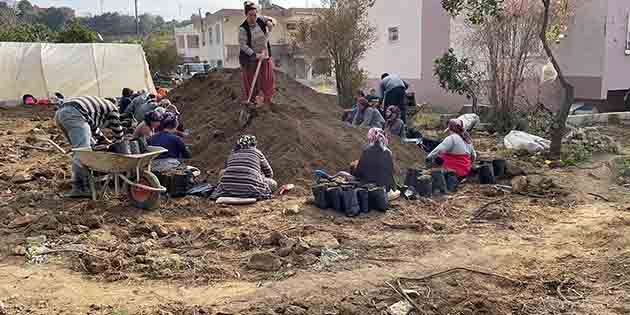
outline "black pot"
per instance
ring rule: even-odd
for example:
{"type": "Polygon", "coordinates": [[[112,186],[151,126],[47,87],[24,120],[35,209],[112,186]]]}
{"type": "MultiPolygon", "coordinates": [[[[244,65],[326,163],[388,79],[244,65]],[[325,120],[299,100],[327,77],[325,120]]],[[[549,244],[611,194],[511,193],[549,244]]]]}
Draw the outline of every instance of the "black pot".
{"type": "Polygon", "coordinates": [[[384,188],[380,187],[373,187],[368,190],[368,199],[369,209],[371,210],[386,211],[389,207],[389,203],[387,193],[384,188]]]}
{"type": "Polygon", "coordinates": [[[368,213],[369,211],[369,198],[367,189],[359,188],[357,189],[356,190],[357,198],[359,202],[360,212],[363,213],[368,213]]]}
{"type": "Polygon", "coordinates": [[[130,145],[128,140],[122,140],[122,141],[112,144],[107,151],[115,153],[120,154],[130,155],[131,153],[130,145]]]}
{"type": "Polygon", "coordinates": [[[492,161],[493,170],[495,178],[499,178],[505,176],[505,172],[506,170],[507,164],[506,160],[502,159],[497,159],[492,161]]]}
{"type": "Polygon", "coordinates": [[[420,196],[429,198],[432,196],[433,190],[432,180],[432,176],[427,175],[423,175],[418,178],[418,184],[416,187],[416,191],[420,196]]]}
{"type": "Polygon", "coordinates": [[[447,189],[450,192],[456,192],[459,184],[459,179],[456,174],[455,172],[449,171],[445,173],[445,177],[447,189]]]}
{"type": "Polygon", "coordinates": [[[496,178],[494,174],[493,165],[491,164],[481,164],[479,170],[479,178],[480,184],[488,185],[492,184],[496,184],[496,178]]]}
{"type": "Polygon", "coordinates": [[[446,182],[443,171],[439,170],[437,170],[431,172],[432,184],[432,190],[434,193],[437,192],[444,194],[447,192],[446,182]]]}
{"type": "Polygon", "coordinates": [[[129,145],[131,154],[141,154],[138,142],[135,140],[133,140],[129,142],[129,145]]]}
{"type": "Polygon", "coordinates": [[[329,207],[338,211],[343,211],[343,209],[341,199],[342,189],[339,187],[331,187],[326,190],[326,195],[327,203],[329,207]]]}
{"type": "Polygon", "coordinates": [[[416,187],[417,185],[417,179],[420,174],[421,174],[419,170],[415,169],[408,169],[406,175],[405,179],[404,184],[405,185],[409,187],[416,187]]]}
{"type": "Polygon", "coordinates": [[[356,191],[354,190],[344,190],[342,193],[342,198],[343,206],[345,214],[349,217],[353,217],[359,215],[360,211],[360,206],[356,191]]]}

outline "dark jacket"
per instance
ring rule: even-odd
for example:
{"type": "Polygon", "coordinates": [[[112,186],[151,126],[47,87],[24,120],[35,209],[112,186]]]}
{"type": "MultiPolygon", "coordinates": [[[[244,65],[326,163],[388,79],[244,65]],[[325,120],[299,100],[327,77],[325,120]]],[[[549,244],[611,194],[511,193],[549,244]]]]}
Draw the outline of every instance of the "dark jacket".
{"type": "MultiPolygon", "coordinates": [[[[239,59],[240,64],[243,66],[249,63],[256,63],[255,56],[251,56],[246,53],[242,50],[240,50],[239,59]]],[[[246,19],[239,27],[246,31],[247,37],[247,42],[249,47],[252,48],[252,36],[250,28],[246,19]]],[[[256,21],[258,25],[262,30],[264,34],[267,34],[267,28],[266,21],[259,17],[256,21]]],[[[270,57],[272,56],[271,51],[271,47],[268,41],[267,45],[268,55],[270,57]]]]}
{"type": "Polygon", "coordinates": [[[155,146],[162,147],[168,150],[168,152],[163,153],[158,156],[157,159],[173,158],[178,159],[188,159],[192,157],[190,150],[186,146],[182,139],[171,133],[163,131],[152,136],[148,141],[151,146],[155,146]]]}
{"type": "Polygon", "coordinates": [[[361,183],[366,183],[375,184],[382,187],[385,187],[388,191],[394,189],[394,180],[393,171],[394,173],[393,157],[391,151],[387,149],[383,150],[378,145],[368,147],[363,151],[357,167],[353,170],[352,175],[358,178],[361,183]]]}

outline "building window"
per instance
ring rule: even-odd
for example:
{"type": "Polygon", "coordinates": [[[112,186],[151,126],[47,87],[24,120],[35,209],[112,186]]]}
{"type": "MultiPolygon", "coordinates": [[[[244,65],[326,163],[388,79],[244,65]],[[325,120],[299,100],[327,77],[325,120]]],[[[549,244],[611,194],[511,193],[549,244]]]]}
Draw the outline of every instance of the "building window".
{"type": "Polygon", "coordinates": [[[220,44],[221,40],[221,35],[220,24],[217,24],[215,30],[216,28],[216,43],[219,44],[220,44]]]}
{"type": "Polygon", "coordinates": [[[209,40],[209,44],[212,44],[213,42],[213,27],[209,27],[208,30],[209,38],[208,36],[209,40]]]}
{"type": "Polygon", "coordinates": [[[390,42],[395,42],[399,40],[399,28],[397,27],[392,27],[388,28],[388,37],[390,42]]]}
{"type": "Polygon", "coordinates": [[[177,44],[178,48],[182,49],[186,48],[185,36],[177,36],[177,44]]]}
{"type": "Polygon", "coordinates": [[[200,48],[199,37],[198,35],[188,35],[187,38],[188,44],[188,48],[200,48]]]}
{"type": "Polygon", "coordinates": [[[288,23],[287,26],[287,30],[290,31],[294,31],[298,28],[297,27],[296,23],[288,23]]]}

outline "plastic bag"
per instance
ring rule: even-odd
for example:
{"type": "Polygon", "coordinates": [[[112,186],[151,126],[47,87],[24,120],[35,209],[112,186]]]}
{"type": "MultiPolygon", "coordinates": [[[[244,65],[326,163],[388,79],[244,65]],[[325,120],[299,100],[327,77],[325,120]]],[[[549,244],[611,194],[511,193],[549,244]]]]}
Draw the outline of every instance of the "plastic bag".
{"type": "Polygon", "coordinates": [[[531,153],[534,153],[549,150],[551,142],[543,138],[520,131],[512,130],[509,134],[504,137],[504,144],[507,149],[516,150],[526,150],[531,153]]]}
{"type": "Polygon", "coordinates": [[[457,119],[463,122],[463,126],[466,131],[470,132],[480,121],[480,119],[478,115],[473,113],[468,113],[470,114],[464,114],[458,117],[457,119]]]}

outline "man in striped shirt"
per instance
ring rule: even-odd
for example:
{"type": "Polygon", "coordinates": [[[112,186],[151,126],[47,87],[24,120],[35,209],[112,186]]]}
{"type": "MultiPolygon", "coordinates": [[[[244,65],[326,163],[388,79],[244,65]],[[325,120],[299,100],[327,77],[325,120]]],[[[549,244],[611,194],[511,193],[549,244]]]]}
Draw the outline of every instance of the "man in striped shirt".
{"type": "MultiPolygon", "coordinates": [[[[55,119],[57,126],[61,129],[73,148],[91,148],[92,136],[99,142],[110,142],[103,134],[101,130],[105,128],[111,129],[115,141],[119,141],[123,139],[124,132],[120,122],[120,116],[115,102],[104,98],[88,96],[67,99],[55,115],[55,119]]],[[[80,164],[76,156],[74,157],[72,167],[72,191],[65,196],[72,198],[79,198],[91,196],[87,178],[87,172],[80,164]]]]}

